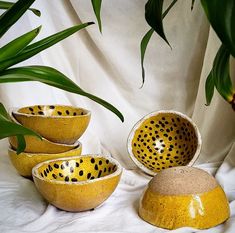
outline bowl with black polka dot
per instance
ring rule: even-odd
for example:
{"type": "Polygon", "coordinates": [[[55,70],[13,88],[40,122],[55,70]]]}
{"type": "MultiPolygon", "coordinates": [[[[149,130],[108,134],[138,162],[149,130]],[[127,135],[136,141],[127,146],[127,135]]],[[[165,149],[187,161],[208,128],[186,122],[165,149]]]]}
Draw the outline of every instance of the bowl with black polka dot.
{"type": "Polygon", "coordinates": [[[75,156],[68,158],[55,159],[43,162],[35,166],[32,170],[32,174],[35,185],[44,198],[50,203],[60,209],[73,212],[78,212],[93,209],[101,205],[114,191],[119,183],[122,172],[122,168],[118,161],[108,156],[98,155],[82,155],[80,156],[75,156]]]}
{"type": "Polygon", "coordinates": [[[162,110],[149,113],[136,123],[128,136],[127,143],[128,152],[131,158],[134,162],[141,170],[150,175],[153,176],[162,170],[177,166],[192,166],[195,161],[199,156],[201,148],[201,136],[197,126],[187,115],[173,110],[162,110]]]}
{"type": "Polygon", "coordinates": [[[91,114],[90,111],[83,108],[71,106],[61,105],[35,105],[12,110],[12,115],[18,122],[26,127],[31,129],[38,133],[43,137],[50,141],[58,143],[71,144],[75,143],[83,134],[87,128],[90,121],[91,114]]]}

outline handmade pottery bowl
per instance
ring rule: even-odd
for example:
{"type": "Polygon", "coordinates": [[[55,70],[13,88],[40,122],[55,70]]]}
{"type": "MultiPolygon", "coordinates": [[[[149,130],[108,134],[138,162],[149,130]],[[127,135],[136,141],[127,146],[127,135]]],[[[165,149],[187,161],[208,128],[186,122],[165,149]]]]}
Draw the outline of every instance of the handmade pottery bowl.
{"type": "Polygon", "coordinates": [[[78,108],[70,106],[56,105],[37,105],[21,108],[11,113],[19,123],[35,131],[48,140],[53,142],[71,144],[75,143],[82,135],[85,131],[89,123],[91,114],[88,110],[82,108],[78,108]]]}
{"type": "Polygon", "coordinates": [[[159,111],[150,113],[144,117],[134,126],[129,135],[127,143],[129,155],[138,167],[146,173],[150,175],[154,175],[164,169],[176,166],[181,166],[186,165],[191,166],[195,161],[200,153],[201,145],[201,137],[198,128],[189,117],[179,112],[168,110],[170,111],[159,111]]]}
{"type": "Polygon", "coordinates": [[[89,210],[98,206],[102,203],[112,194],[119,182],[122,173],[122,169],[118,162],[110,157],[106,157],[99,155],[81,155],[83,156],[51,160],[40,163],[33,168],[32,173],[35,184],[42,195],[48,202],[61,209],[74,212],[89,210]]]}
{"type": "Polygon", "coordinates": [[[196,168],[183,166],[181,167],[170,168],[162,171],[151,180],[141,199],[139,209],[139,216],[146,221],[158,227],[169,229],[174,229],[182,227],[191,227],[201,229],[213,227],[225,221],[229,218],[230,212],[228,202],[225,193],[213,177],[203,170],[196,168]]]}
{"type": "Polygon", "coordinates": [[[32,168],[37,164],[44,161],[52,159],[67,157],[76,156],[81,155],[82,149],[82,144],[80,143],[79,142],[77,147],[71,150],[65,152],[59,153],[50,154],[44,153],[29,153],[23,152],[17,155],[17,154],[15,150],[11,148],[8,149],[8,153],[10,157],[10,159],[12,163],[20,175],[27,177],[31,177],[32,175],[32,168]]]}
{"type": "MultiPolygon", "coordinates": [[[[41,141],[39,138],[32,136],[26,136],[28,135],[24,136],[26,143],[26,147],[24,151],[24,152],[33,153],[50,153],[48,154],[55,153],[60,153],[68,151],[73,149],[80,145],[78,141],[73,144],[67,144],[55,143],[48,140],[44,138],[43,137],[41,141]]],[[[16,137],[9,137],[9,142],[15,151],[18,145],[18,142],[16,137]]],[[[13,116],[12,118],[14,122],[19,124],[19,122],[15,120],[13,116]]]]}

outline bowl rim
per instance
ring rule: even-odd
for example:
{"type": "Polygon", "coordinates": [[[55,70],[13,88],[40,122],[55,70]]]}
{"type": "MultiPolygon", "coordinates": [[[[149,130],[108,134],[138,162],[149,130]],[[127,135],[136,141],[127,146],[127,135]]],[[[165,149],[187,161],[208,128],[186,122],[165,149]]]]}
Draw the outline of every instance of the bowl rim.
{"type": "MultiPolygon", "coordinates": [[[[42,141],[44,141],[53,144],[51,145],[62,146],[70,148],[74,148],[78,146],[80,145],[78,144],[82,144],[78,141],[76,141],[72,144],[68,144],[55,142],[51,141],[40,135],[42,139],[42,141]]],[[[22,126],[24,126],[19,122],[17,120],[13,115],[10,115],[11,119],[16,123],[22,126]]],[[[31,135],[26,135],[24,136],[28,136],[35,137],[31,135]]],[[[13,137],[15,136],[9,136],[9,138],[13,137]]],[[[30,152],[24,152],[27,153],[32,153],[30,152]]]]}
{"type": "Polygon", "coordinates": [[[93,183],[99,181],[105,180],[119,175],[122,173],[123,169],[119,162],[115,159],[112,157],[108,155],[96,154],[84,154],[86,155],[74,156],[63,158],[59,158],[45,161],[40,163],[36,165],[32,168],[32,176],[34,180],[36,178],[44,182],[55,184],[63,185],[67,184],[70,185],[81,185],[93,183]],[[107,159],[112,163],[117,166],[117,170],[111,174],[109,174],[103,177],[96,178],[91,180],[77,181],[76,182],[70,181],[67,182],[63,181],[52,180],[50,179],[47,180],[39,176],[38,169],[41,165],[52,163],[50,162],[60,161],[80,159],[85,158],[83,157],[98,158],[102,158],[107,159]]]}
{"type": "Polygon", "coordinates": [[[139,168],[144,172],[149,175],[154,176],[160,172],[155,172],[151,170],[146,167],[136,159],[136,158],[132,152],[132,140],[134,137],[135,132],[139,127],[142,123],[144,121],[149,118],[153,116],[157,116],[159,114],[166,113],[164,114],[171,113],[177,115],[187,120],[193,127],[195,131],[196,135],[198,141],[197,148],[193,157],[190,162],[186,165],[184,166],[192,166],[195,162],[200,154],[202,143],[201,135],[197,126],[190,117],[187,116],[187,115],[177,111],[173,110],[157,110],[159,111],[154,111],[149,113],[136,122],[134,126],[132,128],[128,136],[127,141],[127,148],[129,156],[132,160],[137,166],[139,168]]]}
{"type": "Polygon", "coordinates": [[[78,107],[70,105],[50,104],[44,104],[40,105],[33,105],[21,107],[19,108],[15,107],[10,109],[9,111],[11,115],[15,117],[14,115],[29,117],[33,117],[48,118],[53,118],[51,119],[58,118],[81,118],[86,117],[91,115],[91,111],[82,107],[78,107]],[[18,112],[20,109],[32,107],[36,107],[38,106],[53,106],[58,107],[56,106],[63,107],[68,107],[76,109],[84,110],[86,113],[87,114],[73,116],[69,115],[70,116],[51,116],[35,114],[29,114],[18,112]]]}
{"type": "MultiPolygon", "coordinates": [[[[44,156],[50,156],[64,154],[69,153],[73,151],[75,151],[81,149],[82,149],[82,143],[79,141],[75,142],[77,143],[77,146],[76,147],[64,152],[58,153],[36,153],[26,152],[22,152],[18,155],[16,156],[21,156],[23,154],[28,157],[44,156]]],[[[16,155],[16,150],[13,149],[11,145],[8,148],[8,152],[14,152],[16,155]]],[[[67,145],[66,143],[65,145],[67,145]]]]}

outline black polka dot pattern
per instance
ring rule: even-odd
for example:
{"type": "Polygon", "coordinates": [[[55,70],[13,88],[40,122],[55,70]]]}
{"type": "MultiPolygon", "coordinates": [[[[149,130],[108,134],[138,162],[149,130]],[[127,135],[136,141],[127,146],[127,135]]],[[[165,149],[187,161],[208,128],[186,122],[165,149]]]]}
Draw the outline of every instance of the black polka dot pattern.
{"type": "Polygon", "coordinates": [[[162,170],[173,166],[186,165],[191,161],[197,149],[198,140],[194,129],[192,125],[184,118],[171,113],[162,113],[151,117],[142,122],[142,123],[135,132],[131,143],[132,147],[132,153],[139,162],[149,169],[154,172],[158,172],[162,170]]]}
{"type": "Polygon", "coordinates": [[[80,108],[76,108],[68,106],[64,106],[44,105],[39,105],[35,106],[32,106],[20,109],[19,112],[27,114],[36,115],[55,116],[80,116],[85,115],[87,114],[86,110],[80,108]]]}
{"type": "Polygon", "coordinates": [[[40,176],[44,179],[54,180],[68,182],[76,182],[95,179],[106,176],[110,174],[111,174],[117,170],[117,166],[111,162],[107,159],[103,158],[95,158],[87,156],[88,157],[78,158],[76,160],[62,161],[51,162],[50,164],[41,166],[40,169],[40,173],[39,171],[40,176]]]}

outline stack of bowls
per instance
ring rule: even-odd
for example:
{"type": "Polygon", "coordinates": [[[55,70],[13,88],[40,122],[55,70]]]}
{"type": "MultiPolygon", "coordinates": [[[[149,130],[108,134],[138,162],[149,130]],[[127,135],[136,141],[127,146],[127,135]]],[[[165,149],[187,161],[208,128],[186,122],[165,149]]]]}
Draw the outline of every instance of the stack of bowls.
{"type": "Polygon", "coordinates": [[[81,155],[82,150],[82,146],[78,139],[82,136],[89,124],[91,113],[86,109],[69,106],[59,105],[37,105],[33,106],[30,106],[18,109],[11,112],[12,118],[15,122],[33,130],[43,137],[41,140],[33,136],[25,136],[26,144],[25,151],[19,155],[16,154],[17,142],[16,137],[9,137],[10,146],[8,152],[12,163],[20,175],[27,177],[31,177],[33,167],[39,163],[47,160],[81,155]]]}

